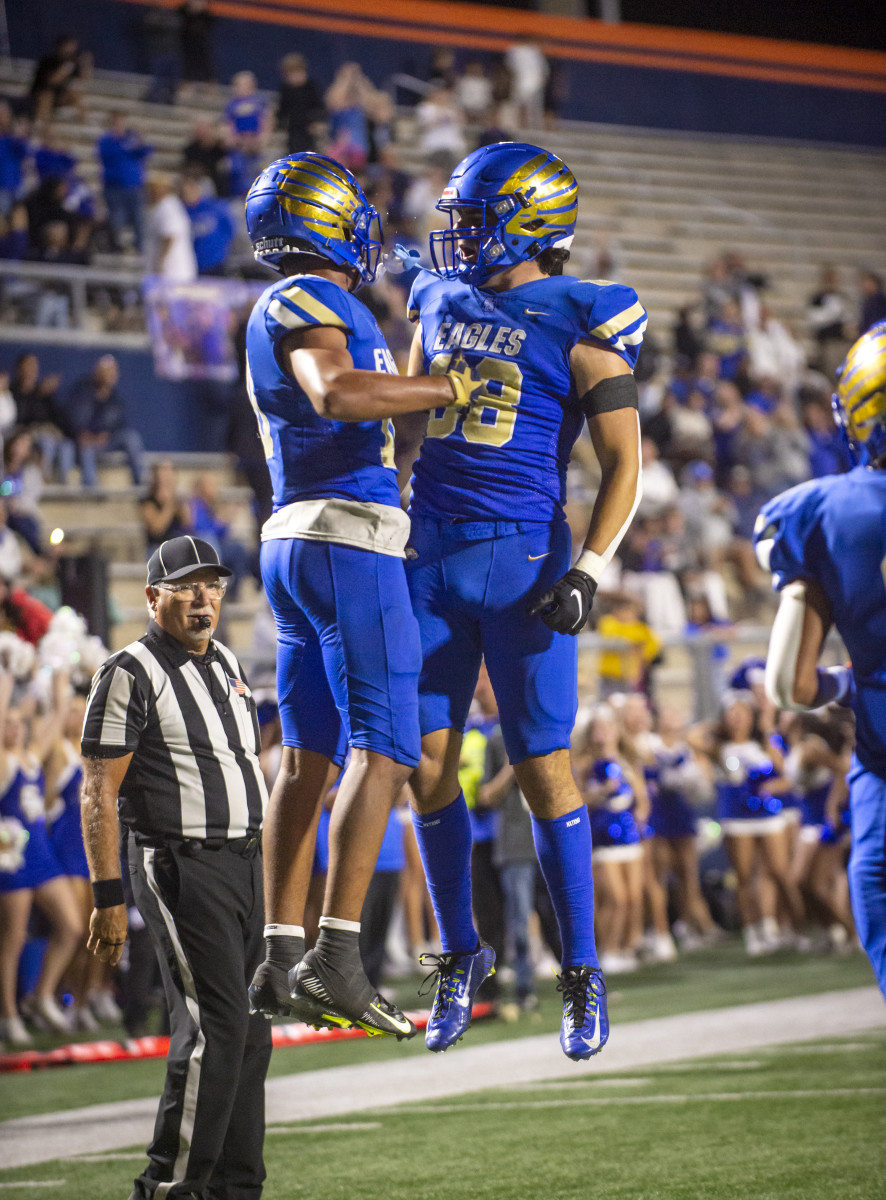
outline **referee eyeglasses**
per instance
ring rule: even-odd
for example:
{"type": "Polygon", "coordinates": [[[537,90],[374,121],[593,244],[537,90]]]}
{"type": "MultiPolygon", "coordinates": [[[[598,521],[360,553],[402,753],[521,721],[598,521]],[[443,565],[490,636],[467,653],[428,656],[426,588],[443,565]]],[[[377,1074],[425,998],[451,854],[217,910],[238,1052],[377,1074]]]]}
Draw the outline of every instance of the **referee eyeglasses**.
{"type": "Polygon", "coordinates": [[[208,582],[172,583],[161,582],[155,585],[158,589],[166,590],[187,603],[196,599],[198,591],[205,590],[210,599],[219,599],[223,597],[227,588],[227,580],[217,580],[208,582]]]}

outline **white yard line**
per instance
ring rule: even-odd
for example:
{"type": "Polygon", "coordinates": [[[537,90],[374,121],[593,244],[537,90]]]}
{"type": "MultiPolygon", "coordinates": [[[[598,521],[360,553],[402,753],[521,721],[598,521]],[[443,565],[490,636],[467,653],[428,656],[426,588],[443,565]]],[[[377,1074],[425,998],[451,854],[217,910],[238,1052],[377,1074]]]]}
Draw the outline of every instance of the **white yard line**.
{"type": "MultiPolygon", "coordinates": [[[[396,1061],[315,1070],[267,1081],[267,1116],[269,1123],[314,1120],[425,1102],[484,1090],[555,1079],[608,1075],[717,1054],[726,1055],[819,1038],[847,1036],[886,1027],[886,1007],[877,988],[869,987],[698,1012],[616,1025],[602,1055],[582,1064],[571,1063],[562,1056],[555,1033],[502,1042],[460,1047],[444,1055],[427,1054],[396,1061]]],[[[147,1099],[118,1102],[12,1120],[0,1124],[0,1163],[11,1168],[87,1153],[101,1153],[149,1143],[157,1105],[157,1096],[147,1099]]]]}
{"type": "Polygon", "coordinates": [[[0,1182],[0,1189],[32,1189],[64,1186],[67,1180],[42,1180],[35,1181],[0,1182]]]}
{"type": "Polygon", "coordinates": [[[773,1100],[777,1101],[834,1097],[886,1096],[886,1088],[867,1088],[808,1089],[678,1094],[614,1097],[610,1095],[540,1100],[493,1101],[487,1103],[433,1104],[418,1108],[394,1108],[386,1111],[391,1114],[415,1116],[434,1116],[441,1113],[455,1113],[526,1109],[545,1109],[590,1106],[634,1106],[648,1104],[675,1104],[761,1100],[773,1100]]]}
{"type": "Polygon", "coordinates": [[[329,1123],[305,1125],[300,1124],[296,1126],[286,1125],[273,1125],[266,1128],[266,1134],[309,1134],[321,1132],[361,1132],[379,1129],[383,1126],[381,1122],[337,1122],[329,1123]]]}

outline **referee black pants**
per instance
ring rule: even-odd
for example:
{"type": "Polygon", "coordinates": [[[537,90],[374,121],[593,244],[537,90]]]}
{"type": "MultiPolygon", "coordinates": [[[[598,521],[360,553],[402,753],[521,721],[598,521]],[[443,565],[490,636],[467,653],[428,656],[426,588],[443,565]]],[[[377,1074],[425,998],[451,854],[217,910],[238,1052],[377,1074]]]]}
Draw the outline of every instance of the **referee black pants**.
{"type": "Polygon", "coordinates": [[[263,1185],[264,1085],[271,1052],[270,1022],[248,1013],[247,987],[264,954],[263,935],[264,917],[261,857],[254,845],[246,855],[227,848],[211,850],[187,842],[160,846],[143,845],[130,833],[129,860],[134,897],[157,949],[170,1015],[170,1040],[166,1079],[145,1171],[136,1180],[131,1200],[163,1200],[167,1197],[198,1197],[202,1200],[258,1200],[263,1185]]]}

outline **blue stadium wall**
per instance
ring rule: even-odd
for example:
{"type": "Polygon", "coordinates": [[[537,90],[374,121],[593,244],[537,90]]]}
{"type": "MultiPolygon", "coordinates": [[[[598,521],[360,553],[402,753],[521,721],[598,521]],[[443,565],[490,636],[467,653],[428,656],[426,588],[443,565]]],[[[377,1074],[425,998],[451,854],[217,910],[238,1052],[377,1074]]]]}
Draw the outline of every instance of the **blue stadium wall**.
{"type": "MultiPolygon", "coordinates": [[[[568,76],[568,90],[561,114],[568,118],[647,127],[780,138],[796,138],[859,146],[886,147],[886,92],[880,67],[858,74],[860,88],[781,82],[730,75],[743,58],[723,59],[725,75],[716,74],[717,55],[708,56],[703,70],[693,71],[571,60],[569,44],[561,39],[556,53],[568,76]]],[[[285,23],[286,14],[308,6],[272,0],[280,14],[280,23],[218,17],[215,34],[216,60],[220,78],[227,81],[236,69],[253,68],[264,88],[276,86],[278,61],[285,52],[297,50],[305,54],[314,76],[322,85],[343,61],[358,60],[379,85],[397,71],[421,71],[430,53],[430,44],[446,40],[439,23],[430,30],[428,46],[412,40],[294,27],[285,23]]],[[[26,0],[7,6],[11,46],[15,57],[39,57],[60,31],[72,31],[94,52],[97,66],[142,72],[148,68],[140,46],[139,25],[145,11],[143,4],[106,0],[26,0]]],[[[539,14],[518,14],[501,8],[484,11],[498,23],[498,41],[528,19],[540,22],[539,14]]],[[[464,35],[454,28],[451,39],[462,57],[487,57],[489,52],[476,47],[495,39],[464,35]]],[[[455,5],[413,5],[415,22],[434,9],[458,11],[455,5]]],[[[781,73],[801,77],[805,68],[795,62],[781,73]]],[[[757,73],[780,74],[760,60],[757,73]]],[[[674,61],[686,62],[686,56],[673,52],[674,61]]],[[[394,29],[390,18],[378,17],[394,29]]],[[[248,12],[248,0],[238,10],[248,12]]],[[[555,27],[554,17],[544,27],[555,27]]],[[[572,48],[581,56],[579,43],[572,48]]],[[[809,78],[817,74],[810,65],[809,78]]]]}
{"type": "Polygon", "coordinates": [[[100,354],[112,353],[120,366],[119,393],[124,401],[129,424],[141,434],[148,451],[224,451],[225,433],[237,385],[203,384],[157,379],[154,374],[153,357],[148,351],[120,350],[111,345],[98,343],[91,347],[51,345],[36,342],[30,343],[24,338],[20,342],[0,344],[0,371],[10,371],[19,355],[32,352],[38,356],[42,374],[58,373],[63,380],[60,394],[63,403],[66,391],[80,377],[89,374],[100,354]]]}

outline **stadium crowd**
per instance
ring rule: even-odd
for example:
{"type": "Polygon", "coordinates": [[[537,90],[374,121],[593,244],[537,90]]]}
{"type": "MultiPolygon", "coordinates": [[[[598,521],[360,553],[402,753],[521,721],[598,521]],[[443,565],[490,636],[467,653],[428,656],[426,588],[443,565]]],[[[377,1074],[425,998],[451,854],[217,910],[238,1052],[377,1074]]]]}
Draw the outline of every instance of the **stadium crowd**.
{"type": "MultiPolygon", "coordinates": [[[[607,975],[709,946],[738,929],[751,956],[782,949],[843,951],[855,943],[845,880],[848,837],[844,778],[853,735],[843,709],[804,715],[777,713],[763,695],[759,661],[728,669],[734,623],[768,612],[768,582],[753,556],[751,534],[761,504],[794,483],[847,469],[848,462],[830,411],[833,372],[855,336],[886,315],[882,279],[864,270],[853,298],[834,268],[825,268],[801,337],[776,318],[765,302],[769,281],[728,250],[710,264],[696,302],[676,313],[672,345],[648,334],[637,369],[643,433],[643,505],[601,584],[595,629],[607,641],[593,694],[585,694],[573,746],[575,776],[592,815],[599,942],[607,975]],[[692,714],[656,704],[653,681],[664,638],[703,639],[708,651],[692,714]]],[[[53,120],[58,107],[82,105],[90,74],[89,58],[71,37],[37,64],[29,96],[0,99],[0,258],[84,266],[97,254],[116,254],[172,281],[253,272],[242,246],[242,197],[267,158],[268,141],[285,130],[287,145],[322,149],[356,171],[385,220],[387,239],[423,249],[449,171],[467,150],[555,116],[561,80],[528,39],[510,47],[492,72],[478,59],[458,67],[452,51],[436,50],[424,70],[398,75],[394,95],[375,86],[356,63],[343,64],[323,91],[299,53],[284,56],[277,102],[259,90],[250,70],[236,73],[221,121],[196,124],[176,181],[150,171],[152,147],[124,111],[111,111],[96,150],[102,190],[93,190],[53,120]],[[412,106],[425,169],[414,176],[401,165],[394,100],[412,106]]],[[[13,1047],[30,1042],[29,1025],[67,1032],[122,1020],[130,1036],[144,1031],[156,990],[150,947],[135,936],[115,980],[84,954],[81,935],[91,904],[76,812],[77,738],[85,685],[105,653],[61,602],[40,514],[40,492],[49,481],[98,486],[101,454],[123,449],[139,494],[147,547],[186,531],[212,542],[240,578],[255,570],[256,547],[233,538],[214,478],[204,477],[190,498],[180,495],[171,465],[155,465],[148,480],[140,438],[127,424],[116,361],[104,354],[82,379],[45,375],[31,352],[0,380],[0,666],[0,1040],[13,1047]],[[47,946],[39,967],[22,956],[29,930],[47,946]],[[11,820],[3,810],[11,794],[28,820],[11,820]],[[24,869],[28,886],[2,887],[24,869]]],[[[528,811],[504,754],[492,690],[481,678],[459,776],[472,813],[479,930],[506,965],[483,989],[508,1018],[535,1008],[535,977],[558,952],[556,926],[535,861],[528,811]]],[[[393,813],[364,915],[361,950],[373,984],[436,947],[436,935],[411,826],[403,809],[393,813]]],[[[179,11],[150,6],[144,17],[152,80],[147,99],[167,104],[189,89],[216,93],[209,17],[203,0],[187,0],[179,11]]],[[[33,325],[66,327],[70,320],[68,295],[54,286],[3,277],[3,313],[33,325]]],[[[401,362],[413,334],[404,311],[411,274],[389,274],[364,295],[401,362]]],[[[574,529],[584,529],[600,476],[587,435],[572,455],[567,512],[574,529]]],[[[280,725],[270,691],[260,707],[264,770],[271,785],[280,755],[280,725]]],[[[577,274],[620,279],[618,240],[601,234],[577,274]]],[[[312,891],[316,924],[325,868],[322,825],[312,891]]],[[[419,431],[404,421],[399,454],[405,475],[419,431]]],[[[104,302],[108,312],[139,308],[122,294],[104,302]]]]}

